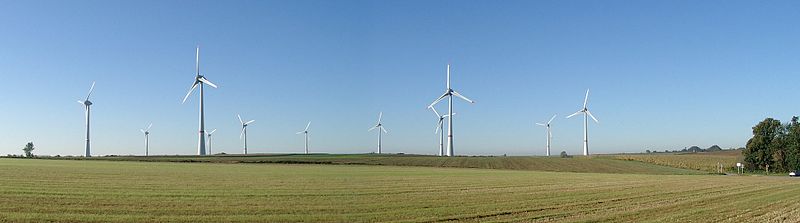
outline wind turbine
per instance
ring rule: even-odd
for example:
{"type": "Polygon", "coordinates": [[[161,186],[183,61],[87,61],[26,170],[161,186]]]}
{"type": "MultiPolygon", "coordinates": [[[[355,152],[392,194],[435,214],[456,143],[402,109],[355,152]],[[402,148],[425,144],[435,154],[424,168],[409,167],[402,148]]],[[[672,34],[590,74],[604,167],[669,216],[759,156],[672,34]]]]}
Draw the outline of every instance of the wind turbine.
{"type": "Polygon", "coordinates": [[[309,136],[308,138],[310,123],[311,125],[311,121],[309,121],[305,129],[305,130],[295,133],[298,134],[304,134],[305,136],[305,154],[308,154],[309,152],[309,136]]]}
{"type": "Polygon", "coordinates": [[[207,133],[207,142],[208,154],[210,155],[214,154],[212,152],[212,142],[213,142],[212,138],[213,134],[217,129],[213,129],[213,130],[207,133]]]}
{"type": "Polygon", "coordinates": [[[140,130],[144,135],[145,139],[145,143],[146,151],[145,156],[149,156],[149,134],[150,134],[149,130],[152,126],[152,122],[146,129],[140,129],[140,130]]]}
{"type": "Polygon", "coordinates": [[[242,130],[240,134],[240,138],[241,140],[243,136],[244,142],[244,153],[245,155],[248,154],[247,141],[247,126],[255,121],[256,120],[252,120],[245,122],[241,119],[240,115],[237,114],[237,116],[242,126],[242,130]]]}
{"type": "MultiPolygon", "coordinates": [[[[440,136],[439,148],[440,148],[439,152],[439,156],[444,156],[445,152],[444,145],[444,135],[443,126],[444,120],[445,118],[450,116],[449,114],[445,115],[441,115],[436,111],[434,107],[427,107],[430,108],[435,113],[438,119],[438,122],[434,134],[439,134],[440,136]]],[[[451,114],[455,116],[455,113],[451,114]]]]}
{"type": "Polygon", "coordinates": [[[540,123],[536,123],[536,125],[538,125],[546,127],[546,156],[551,156],[551,142],[552,136],[551,127],[551,123],[554,119],[556,116],[557,115],[553,115],[551,119],[545,124],[540,123]]]}
{"type": "Polygon", "coordinates": [[[470,103],[474,103],[475,102],[469,99],[455,91],[451,88],[450,79],[450,64],[447,64],[447,74],[446,89],[445,93],[427,107],[432,107],[438,103],[445,98],[448,98],[448,114],[451,114],[447,117],[448,119],[448,135],[447,156],[454,156],[453,149],[453,118],[452,120],[453,114],[453,96],[456,96],[470,103]]]}
{"type": "Polygon", "coordinates": [[[567,118],[569,118],[579,114],[579,113],[583,113],[584,115],[584,130],[583,151],[583,155],[587,156],[589,155],[588,148],[588,117],[591,117],[596,123],[600,123],[599,122],[591,113],[588,109],[587,105],[588,101],[589,89],[587,89],[587,90],[583,106],[583,108],[575,113],[566,117],[567,118]]]}
{"type": "Polygon", "coordinates": [[[93,91],[95,84],[94,80],[87,95],[86,99],[82,101],[78,100],[78,103],[85,105],[85,110],[86,128],[86,132],[85,151],[85,157],[91,157],[90,148],[90,107],[93,103],[89,100],[89,98],[93,91]]]}
{"type": "Polygon", "coordinates": [[[381,140],[382,132],[384,133],[388,133],[386,129],[383,126],[381,121],[382,117],[382,112],[380,112],[379,115],[379,117],[376,125],[368,130],[368,132],[373,130],[377,128],[379,130],[378,133],[378,154],[381,154],[382,150],[381,146],[382,142],[381,140]]]}
{"type": "Polygon", "coordinates": [[[205,144],[204,116],[204,90],[203,84],[206,84],[214,88],[217,88],[217,86],[205,78],[199,71],[199,45],[196,49],[196,76],[191,88],[182,101],[183,104],[199,84],[200,88],[199,117],[199,127],[198,150],[198,155],[206,155],[205,144]]]}

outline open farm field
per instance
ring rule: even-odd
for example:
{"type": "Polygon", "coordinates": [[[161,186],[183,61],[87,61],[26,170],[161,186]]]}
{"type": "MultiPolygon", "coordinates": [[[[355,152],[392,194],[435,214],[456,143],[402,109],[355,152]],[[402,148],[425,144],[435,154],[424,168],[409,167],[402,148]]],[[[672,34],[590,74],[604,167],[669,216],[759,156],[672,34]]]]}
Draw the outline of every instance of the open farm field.
{"type": "MultiPolygon", "coordinates": [[[[708,172],[670,167],[646,163],[625,161],[603,156],[594,156],[588,157],[578,156],[570,158],[546,157],[514,156],[505,157],[499,156],[470,156],[446,157],[415,155],[361,154],[257,154],[251,155],[191,156],[154,156],[146,157],[138,156],[92,157],[87,160],[139,161],[154,162],[197,162],[220,163],[262,163],[285,164],[318,164],[406,166],[438,167],[524,170],[566,172],[601,173],[667,174],[704,174],[708,172]]],[[[86,159],[84,158],[60,158],[64,159],[86,159]]]]}
{"type": "Polygon", "coordinates": [[[800,211],[800,180],[780,177],[580,173],[455,168],[361,165],[236,164],[14,159],[0,159],[0,221],[9,222],[336,222],[431,222],[454,221],[553,221],[580,222],[591,221],[636,222],[798,222],[800,211]]]}
{"type": "Polygon", "coordinates": [[[711,152],[703,153],[689,153],[667,154],[634,154],[618,155],[612,156],[619,160],[637,161],[659,165],[679,168],[709,172],[717,172],[718,165],[722,165],[724,170],[730,172],[735,172],[735,163],[744,161],[740,151],[736,150],[734,151],[711,152]]]}

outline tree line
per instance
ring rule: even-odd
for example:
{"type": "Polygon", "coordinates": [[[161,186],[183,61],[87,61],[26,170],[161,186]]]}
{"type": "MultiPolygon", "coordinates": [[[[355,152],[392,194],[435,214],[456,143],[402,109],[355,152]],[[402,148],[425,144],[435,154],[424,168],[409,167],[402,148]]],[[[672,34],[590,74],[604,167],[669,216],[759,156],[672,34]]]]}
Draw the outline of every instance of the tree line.
{"type": "Polygon", "coordinates": [[[771,118],[767,118],[756,125],[752,128],[753,137],[748,140],[745,150],[743,152],[746,168],[753,170],[768,170],[771,172],[783,172],[794,171],[800,169],[800,123],[798,123],[798,117],[794,116],[789,123],[782,123],[778,120],[771,118]]]}

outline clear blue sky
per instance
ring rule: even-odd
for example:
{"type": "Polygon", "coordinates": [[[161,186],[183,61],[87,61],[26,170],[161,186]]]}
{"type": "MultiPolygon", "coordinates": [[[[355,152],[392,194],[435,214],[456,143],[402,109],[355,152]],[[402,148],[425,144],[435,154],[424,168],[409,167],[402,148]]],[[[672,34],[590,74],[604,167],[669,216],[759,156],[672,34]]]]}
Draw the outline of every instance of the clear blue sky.
{"type": "Polygon", "coordinates": [[[0,10],[0,96],[0,154],[19,154],[26,141],[34,140],[39,154],[83,154],[84,108],[75,101],[84,97],[92,81],[97,81],[93,102],[93,154],[143,154],[143,135],[138,131],[152,121],[151,154],[196,154],[197,94],[180,104],[194,77],[194,45],[201,44],[201,72],[221,88],[206,90],[207,130],[218,128],[214,152],[241,153],[237,113],[256,122],[249,127],[250,152],[302,152],[303,137],[295,134],[311,119],[312,152],[359,153],[375,151],[376,134],[366,131],[383,110],[385,127],[391,132],[384,137],[384,151],[429,154],[437,153],[438,136],[433,133],[436,117],[425,107],[444,91],[445,64],[453,63],[453,88],[478,102],[474,105],[456,101],[456,154],[544,154],[544,128],[533,125],[559,113],[553,124],[554,153],[563,150],[575,155],[581,152],[582,118],[563,118],[579,109],[586,88],[591,88],[589,107],[601,124],[590,124],[591,153],[676,149],[691,145],[732,147],[745,145],[753,125],[767,116],[787,121],[796,113],[800,63],[800,3],[791,1],[3,1],[0,10]]]}

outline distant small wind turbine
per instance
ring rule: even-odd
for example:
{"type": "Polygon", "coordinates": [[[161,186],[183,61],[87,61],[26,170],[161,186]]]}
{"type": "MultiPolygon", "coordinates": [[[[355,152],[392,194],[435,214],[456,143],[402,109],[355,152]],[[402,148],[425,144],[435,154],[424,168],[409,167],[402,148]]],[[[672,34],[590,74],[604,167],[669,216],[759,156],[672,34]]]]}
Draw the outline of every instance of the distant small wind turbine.
{"type": "Polygon", "coordinates": [[[591,117],[596,123],[600,123],[599,122],[591,113],[588,109],[587,105],[588,101],[589,89],[587,89],[587,90],[583,106],[583,108],[575,113],[566,117],[567,118],[573,117],[574,116],[580,113],[584,113],[584,130],[583,151],[583,155],[588,156],[589,154],[588,147],[589,149],[588,142],[588,117],[591,117]]]}
{"type": "Polygon", "coordinates": [[[539,123],[535,123],[538,125],[546,127],[546,156],[551,156],[551,143],[552,137],[551,126],[551,122],[553,121],[556,116],[557,115],[553,115],[551,119],[545,124],[539,123]]]}
{"type": "Polygon", "coordinates": [[[152,123],[150,123],[146,129],[140,129],[140,130],[144,135],[145,139],[145,143],[146,151],[145,156],[149,156],[149,136],[150,132],[149,131],[152,126],[152,123]]]}
{"type": "Polygon", "coordinates": [[[378,129],[378,154],[381,154],[382,152],[382,146],[381,148],[382,143],[381,139],[382,135],[382,133],[388,133],[386,129],[383,126],[381,121],[382,119],[382,112],[380,112],[379,115],[379,117],[376,125],[368,130],[368,132],[374,130],[374,129],[378,129]]]}
{"type": "Polygon", "coordinates": [[[311,122],[312,121],[309,121],[306,127],[303,131],[298,132],[295,134],[304,134],[305,136],[305,154],[308,154],[309,152],[309,129],[311,122]]]}
{"type": "Polygon", "coordinates": [[[206,155],[205,139],[204,116],[204,89],[203,85],[206,84],[214,88],[218,87],[199,73],[199,45],[196,49],[196,76],[194,81],[190,89],[182,101],[184,103],[198,85],[200,86],[199,95],[200,95],[199,108],[199,127],[198,150],[198,155],[206,155]]]}
{"type": "Polygon", "coordinates": [[[244,154],[248,154],[247,139],[247,126],[252,123],[256,121],[254,120],[252,120],[245,122],[241,119],[240,115],[237,114],[237,116],[242,126],[242,130],[240,134],[240,139],[242,139],[243,137],[244,143],[244,154]]]}
{"type": "Polygon", "coordinates": [[[214,133],[217,129],[213,129],[213,130],[207,133],[207,142],[208,154],[213,154],[212,152],[212,148],[213,142],[212,137],[214,133]]]}
{"type": "Polygon", "coordinates": [[[95,82],[93,82],[87,95],[85,100],[81,101],[82,100],[78,100],[78,103],[85,105],[85,110],[86,130],[85,151],[85,157],[91,157],[90,148],[90,106],[93,104],[89,99],[93,91],[95,84],[95,82]]]}
{"type": "MultiPolygon", "coordinates": [[[[427,107],[430,109],[434,112],[438,119],[438,121],[434,134],[438,134],[440,135],[439,150],[439,156],[443,156],[445,155],[444,142],[444,135],[443,126],[444,120],[445,118],[451,116],[448,114],[444,115],[440,115],[434,107],[427,107]]],[[[455,113],[451,114],[455,116],[455,113]]]]}
{"type": "Polygon", "coordinates": [[[445,93],[438,98],[432,103],[427,107],[432,107],[438,103],[445,98],[448,98],[448,114],[452,114],[448,118],[448,137],[447,156],[454,156],[453,147],[453,118],[452,120],[453,114],[453,96],[456,96],[466,101],[472,103],[476,103],[455,91],[451,88],[450,77],[450,64],[447,64],[447,74],[446,89],[445,93]]]}

